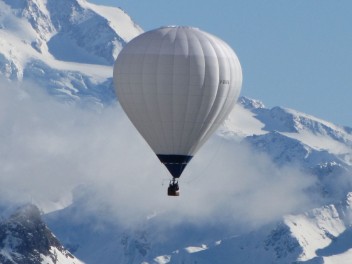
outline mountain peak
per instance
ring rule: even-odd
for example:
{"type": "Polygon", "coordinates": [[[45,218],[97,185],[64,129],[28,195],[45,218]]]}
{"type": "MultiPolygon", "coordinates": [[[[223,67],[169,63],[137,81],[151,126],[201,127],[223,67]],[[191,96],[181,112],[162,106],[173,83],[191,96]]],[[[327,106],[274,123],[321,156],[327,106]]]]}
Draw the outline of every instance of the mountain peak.
{"type": "Polygon", "coordinates": [[[242,105],[245,108],[251,110],[261,108],[265,108],[265,106],[261,101],[253,99],[247,97],[241,96],[238,101],[238,103],[242,105]]]}
{"type": "Polygon", "coordinates": [[[0,76],[13,81],[27,81],[48,91],[48,93],[66,100],[79,101],[86,99],[91,103],[105,104],[115,100],[112,84],[112,66],[118,54],[126,42],[138,35],[143,31],[124,11],[118,8],[100,6],[81,0],[0,0],[0,76]]]}
{"type": "Polygon", "coordinates": [[[66,264],[80,263],[77,259],[67,251],[64,248],[44,223],[41,218],[39,209],[31,203],[20,208],[6,220],[0,223],[0,244],[2,249],[0,252],[0,263],[7,264],[13,263],[22,264],[39,264],[43,263],[52,264],[58,263],[58,259],[60,259],[59,263],[66,264]]]}
{"type": "Polygon", "coordinates": [[[19,224],[26,226],[31,223],[37,223],[41,221],[41,214],[39,210],[35,205],[31,204],[27,204],[19,208],[15,213],[10,216],[10,220],[19,224]]]}

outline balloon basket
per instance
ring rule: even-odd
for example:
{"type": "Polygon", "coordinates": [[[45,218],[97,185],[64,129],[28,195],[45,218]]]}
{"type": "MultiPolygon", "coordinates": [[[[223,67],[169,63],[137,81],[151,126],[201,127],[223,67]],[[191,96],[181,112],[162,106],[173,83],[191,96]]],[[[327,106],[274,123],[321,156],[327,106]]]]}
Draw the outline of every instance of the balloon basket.
{"type": "Polygon", "coordinates": [[[170,182],[167,193],[168,193],[168,196],[179,196],[180,192],[179,194],[179,187],[178,183],[175,179],[174,177],[170,182]]]}
{"type": "Polygon", "coordinates": [[[168,196],[179,196],[180,195],[179,190],[176,190],[178,191],[168,188],[168,196]]]}

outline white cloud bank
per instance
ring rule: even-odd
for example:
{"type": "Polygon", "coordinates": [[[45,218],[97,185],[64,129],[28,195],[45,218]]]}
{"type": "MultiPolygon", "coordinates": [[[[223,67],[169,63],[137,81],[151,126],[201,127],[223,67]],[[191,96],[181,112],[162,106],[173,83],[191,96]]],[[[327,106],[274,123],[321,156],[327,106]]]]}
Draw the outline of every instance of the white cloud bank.
{"type": "Polygon", "coordinates": [[[167,197],[166,190],[170,176],[166,170],[130,123],[118,105],[106,108],[99,111],[83,109],[71,104],[58,102],[33,85],[23,84],[19,85],[2,81],[0,89],[0,197],[2,201],[25,202],[33,201],[42,204],[47,201],[60,201],[79,185],[89,186],[94,192],[87,200],[85,210],[104,212],[123,223],[129,223],[143,219],[155,213],[169,224],[185,221],[194,222],[209,222],[230,221],[255,225],[266,223],[286,213],[309,207],[310,200],[304,189],[314,184],[314,177],[302,173],[296,168],[277,168],[265,155],[253,153],[250,148],[232,141],[227,141],[218,137],[213,137],[194,158],[180,179],[181,197],[167,197]]]}

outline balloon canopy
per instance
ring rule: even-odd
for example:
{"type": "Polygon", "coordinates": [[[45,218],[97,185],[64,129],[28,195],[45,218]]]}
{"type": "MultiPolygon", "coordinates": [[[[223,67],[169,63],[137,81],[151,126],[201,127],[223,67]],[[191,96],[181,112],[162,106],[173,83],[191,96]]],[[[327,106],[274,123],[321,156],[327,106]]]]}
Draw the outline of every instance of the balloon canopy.
{"type": "Polygon", "coordinates": [[[125,46],[117,57],[114,68],[114,83],[118,99],[122,107],[133,124],[174,178],[178,178],[188,163],[197,151],[219,126],[224,120],[232,109],[238,98],[242,83],[242,71],[238,58],[232,49],[222,40],[197,28],[178,26],[170,26],[148,31],[136,37],[125,46]]]}

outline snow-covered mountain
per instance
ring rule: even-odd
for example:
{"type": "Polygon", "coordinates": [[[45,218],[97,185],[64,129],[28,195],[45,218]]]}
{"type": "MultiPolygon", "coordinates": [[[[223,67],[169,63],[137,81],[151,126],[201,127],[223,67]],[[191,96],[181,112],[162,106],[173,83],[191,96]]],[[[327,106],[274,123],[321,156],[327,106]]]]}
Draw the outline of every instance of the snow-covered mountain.
{"type": "MultiPolygon", "coordinates": [[[[352,158],[352,129],[338,126],[315,117],[282,107],[267,108],[262,102],[241,96],[239,103],[224,124],[186,171],[185,181],[180,184],[186,190],[177,201],[165,199],[152,192],[159,175],[147,175],[152,180],[145,182],[136,174],[149,174],[143,170],[154,168],[151,174],[161,170],[148,154],[136,158],[145,161],[140,168],[122,156],[131,155],[125,148],[135,149],[140,142],[131,131],[111,130],[118,136],[105,138],[111,126],[103,126],[88,134],[88,120],[64,119],[70,112],[61,107],[59,113],[51,114],[43,121],[42,112],[48,111],[48,105],[30,113],[34,116],[25,119],[28,137],[21,137],[22,125],[7,119],[3,113],[21,111],[16,108],[4,108],[0,116],[8,122],[1,122],[0,129],[3,147],[0,152],[1,175],[0,186],[7,186],[19,166],[26,175],[41,173],[53,174],[58,179],[51,185],[42,184],[36,191],[47,193],[53,192],[58,184],[65,185],[73,174],[87,175],[91,171],[99,179],[107,171],[116,178],[120,189],[112,187],[113,177],[108,178],[109,183],[76,187],[72,202],[66,197],[59,201],[50,201],[53,205],[43,217],[48,227],[42,222],[38,210],[30,206],[4,219],[0,225],[0,263],[82,263],[67,252],[64,247],[85,263],[113,264],[118,263],[186,263],[280,263],[350,263],[352,246],[351,224],[352,158]],[[18,152],[12,150],[5,140],[12,140],[7,133],[14,133],[18,152]],[[13,153],[17,153],[24,164],[10,163],[13,153]],[[35,166],[29,166],[25,157],[33,153],[35,166]],[[83,128],[73,132],[70,123],[79,123],[83,128]],[[140,186],[146,183],[151,184],[151,189],[141,191],[140,186]],[[126,145],[113,145],[112,138],[117,141],[127,141],[126,145]],[[219,151],[226,163],[214,160],[219,151]],[[197,169],[207,162],[213,166],[208,165],[197,173],[197,169]],[[81,148],[91,143],[93,151],[81,148]],[[47,131],[44,127],[49,122],[55,122],[47,131]],[[49,170],[53,164],[62,171],[49,170]],[[68,178],[60,174],[72,172],[68,178]],[[135,186],[134,181],[141,181],[141,185],[135,186]],[[49,232],[48,226],[60,241],[49,232]],[[226,152],[221,154],[221,143],[226,152]],[[65,141],[63,135],[73,140],[65,141]],[[78,140],[81,145],[71,145],[78,140]],[[100,145],[113,147],[103,149],[100,145]],[[122,178],[133,179],[122,182],[122,178]]],[[[112,64],[124,44],[143,31],[125,12],[117,8],[98,6],[82,0],[0,0],[0,75],[12,84],[23,83],[42,88],[59,102],[66,101],[97,105],[103,109],[116,100],[112,85],[112,64]]],[[[29,97],[22,94],[14,102],[28,104],[29,97]]],[[[98,118],[113,123],[105,113],[98,118]]]]}
{"type": "Polygon", "coordinates": [[[141,28],[133,22],[131,18],[121,9],[95,5],[84,0],[66,0],[62,1],[50,0],[0,0],[0,74],[11,80],[29,81],[44,87],[50,93],[68,100],[90,99],[96,102],[105,102],[113,98],[112,81],[112,71],[111,67],[118,53],[127,42],[142,32],[141,28]]]}
{"type": "Polygon", "coordinates": [[[67,208],[47,215],[46,220],[65,245],[72,246],[76,255],[89,263],[94,263],[104,258],[104,263],[243,263],[251,264],[258,263],[350,263],[352,256],[351,218],[352,214],[351,199],[351,159],[352,151],[350,130],[294,110],[280,107],[266,108],[261,102],[243,97],[223,126],[217,133],[217,137],[223,138],[227,142],[235,141],[239,144],[249,144],[256,153],[266,153],[279,168],[293,163],[304,171],[317,177],[316,182],[306,190],[315,202],[315,208],[298,210],[294,213],[285,214],[279,219],[253,228],[244,232],[228,224],[222,224],[222,219],[218,219],[219,225],[184,222],[174,225],[160,227],[158,215],[148,218],[136,227],[129,228],[93,215],[78,221],[83,208],[89,208],[92,192],[81,195],[67,208]],[[96,239],[104,242],[104,247],[98,247],[96,239]],[[96,248],[94,255],[90,248],[96,248]]]}
{"type": "Polygon", "coordinates": [[[2,220],[0,223],[0,243],[1,247],[0,252],[0,263],[7,264],[84,264],[64,248],[42,220],[38,208],[33,205],[27,205],[20,208],[7,218],[2,220]]]}
{"type": "Polygon", "coordinates": [[[311,172],[319,177],[319,182],[322,186],[325,196],[332,198],[331,202],[343,199],[347,192],[351,190],[350,180],[352,161],[352,134],[350,128],[338,126],[323,120],[294,110],[281,107],[275,107],[270,109],[266,108],[262,102],[242,97],[240,103],[227,120],[220,134],[224,136],[231,137],[240,136],[253,147],[257,151],[267,153],[276,164],[280,166],[287,164],[298,164],[301,168],[311,172]]]}

